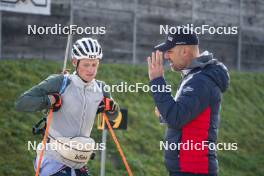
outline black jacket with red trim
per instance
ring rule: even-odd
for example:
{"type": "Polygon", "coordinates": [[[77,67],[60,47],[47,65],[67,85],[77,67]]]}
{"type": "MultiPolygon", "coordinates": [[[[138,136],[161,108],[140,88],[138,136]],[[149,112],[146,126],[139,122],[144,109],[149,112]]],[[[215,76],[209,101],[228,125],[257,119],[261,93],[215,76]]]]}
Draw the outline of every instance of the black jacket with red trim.
{"type": "MultiPolygon", "coordinates": [[[[171,92],[165,92],[151,91],[156,105],[161,115],[162,121],[166,123],[168,127],[166,131],[166,136],[163,144],[165,152],[165,164],[169,172],[181,172],[201,174],[213,173],[217,173],[218,167],[216,152],[213,145],[216,144],[217,136],[219,125],[222,93],[228,88],[229,82],[229,76],[227,68],[220,62],[213,58],[212,54],[207,53],[194,60],[190,67],[186,70],[183,71],[184,75],[178,90],[174,99],[171,95],[171,92]],[[177,143],[177,148],[170,146],[175,146],[177,143]]],[[[154,87],[166,86],[166,82],[162,76],[151,81],[150,84],[154,87]]]]}

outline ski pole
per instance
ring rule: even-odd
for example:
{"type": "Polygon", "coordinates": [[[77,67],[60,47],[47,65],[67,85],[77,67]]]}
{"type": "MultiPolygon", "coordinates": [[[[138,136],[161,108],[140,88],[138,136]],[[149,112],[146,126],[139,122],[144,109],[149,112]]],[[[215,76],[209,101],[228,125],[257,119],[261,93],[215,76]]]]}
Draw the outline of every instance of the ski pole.
{"type": "Polygon", "coordinates": [[[39,174],[40,168],[44,153],[45,147],[46,149],[47,138],[49,133],[48,133],[50,125],[52,119],[52,115],[53,111],[54,110],[50,109],[47,119],[47,124],[44,136],[42,142],[41,150],[40,153],[39,157],[36,171],[35,176],[38,176],[39,174]]]}
{"type": "Polygon", "coordinates": [[[116,145],[121,157],[123,162],[125,166],[129,176],[133,176],[133,174],[129,166],[125,156],[119,142],[118,141],[118,140],[114,132],[108,119],[105,113],[103,113],[103,117],[107,125],[111,135],[116,145]]]}

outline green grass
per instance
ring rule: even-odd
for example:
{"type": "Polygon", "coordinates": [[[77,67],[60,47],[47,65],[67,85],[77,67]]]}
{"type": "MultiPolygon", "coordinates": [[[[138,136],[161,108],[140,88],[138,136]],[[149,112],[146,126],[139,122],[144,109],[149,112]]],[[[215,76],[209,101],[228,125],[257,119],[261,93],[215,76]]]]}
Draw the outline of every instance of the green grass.
{"type": "MultiPolygon", "coordinates": [[[[234,142],[238,143],[238,151],[219,151],[218,154],[220,169],[220,176],[228,176],[232,175],[247,176],[264,175],[264,99],[264,74],[258,73],[241,73],[231,72],[231,84],[229,89],[226,93],[223,98],[220,129],[218,142],[234,142]]],[[[14,101],[20,94],[42,80],[52,73],[58,73],[61,67],[62,63],[50,61],[28,60],[17,60],[15,61],[5,60],[0,62],[0,138],[0,176],[12,175],[10,176],[34,175],[32,164],[35,152],[27,150],[27,141],[39,140],[40,138],[31,134],[31,126],[41,117],[41,113],[19,113],[14,110],[14,101]]],[[[121,107],[128,108],[129,124],[127,131],[116,131],[116,134],[121,144],[130,165],[135,176],[155,176],[168,175],[163,164],[163,153],[159,149],[159,141],[163,139],[164,133],[164,127],[160,126],[154,115],[153,109],[154,107],[150,93],[141,92],[137,93],[113,93],[113,97],[117,100],[121,107]]],[[[148,84],[148,76],[146,66],[138,66],[110,64],[102,64],[99,69],[97,78],[105,81],[109,84],[116,84],[122,81],[132,84],[138,82],[148,84]]],[[[113,176],[126,175],[125,168],[113,142],[108,134],[106,173],[107,176],[113,176]]],[[[88,165],[93,175],[99,175],[100,165],[100,157],[98,151],[95,161],[90,161],[88,165]]],[[[166,77],[167,81],[173,85],[173,89],[176,90],[180,75],[167,70],[166,77]]],[[[91,136],[99,143],[101,140],[101,132],[94,128],[91,136]]]]}

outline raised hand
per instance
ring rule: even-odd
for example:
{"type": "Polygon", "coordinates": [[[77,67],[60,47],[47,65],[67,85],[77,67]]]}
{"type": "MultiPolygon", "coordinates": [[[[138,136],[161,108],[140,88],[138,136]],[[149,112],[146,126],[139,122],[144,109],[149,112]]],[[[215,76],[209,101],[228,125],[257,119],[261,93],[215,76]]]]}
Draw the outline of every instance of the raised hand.
{"type": "Polygon", "coordinates": [[[149,79],[152,80],[156,78],[160,77],[164,75],[163,59],[163,55],[162,52],[158,51],[154,52],[156,53],[152,52],[152,56],[147,58],[148,62],[148,67],[149,79]]]}

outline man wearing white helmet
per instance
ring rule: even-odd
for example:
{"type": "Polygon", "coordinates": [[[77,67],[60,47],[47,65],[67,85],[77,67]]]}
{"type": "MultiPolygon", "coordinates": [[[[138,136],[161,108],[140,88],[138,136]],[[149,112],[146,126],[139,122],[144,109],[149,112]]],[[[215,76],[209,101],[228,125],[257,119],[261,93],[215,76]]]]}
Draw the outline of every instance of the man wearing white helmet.
{"type": "MultiPolygon", "coordinates": [[[[72,63],[75,68],[75,72],[68,75],[52,75],[40,83],[24,93],[19,97],[16,103],[16,109],[19,111],[26,111],[31,112],[46,109],[53,109],[54,112],[49,131],[48,141],[40,169],[40,176],[59,176],[63,175],[68,176],[85,176],[89,175],[87,170],[85,167],[92,153],[93,153],[94,141],[90,136],[96,114],[102,112],[106,112],[110,120],[115,118],[119,112],[119,108],[118,106],[111,97],[110,93],[103,91],[104,82],[95,79],[100,59],[102,59],[102,48],[96,39],[88,38],[83,38],[76,41],[72,48],[72,63]],[[110,105],[110,110],[105,111],[106,100],[110,105]],[[76,148],[76,146],[84,146],[80,148],[76,148]],[[86,148],[88,143],[90,147],[86,148]]],[[[35,170],[39,156],[37,155],[34,166],[35,170]]]]}

